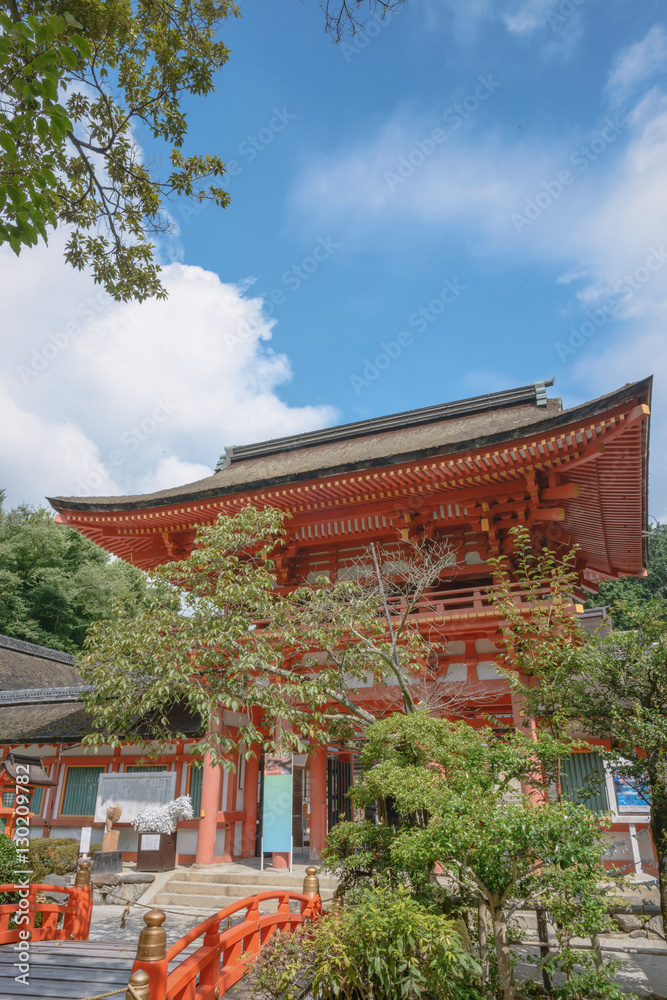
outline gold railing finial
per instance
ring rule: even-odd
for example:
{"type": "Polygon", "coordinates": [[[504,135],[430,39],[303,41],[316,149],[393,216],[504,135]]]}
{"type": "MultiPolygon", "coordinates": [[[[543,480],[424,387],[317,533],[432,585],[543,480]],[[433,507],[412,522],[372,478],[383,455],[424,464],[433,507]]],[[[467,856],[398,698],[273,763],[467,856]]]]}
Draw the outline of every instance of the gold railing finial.
{"type": "Polygon", "coordinates": [[[78,868],[75,878],[74,886],[89,886],[91,882],[91,862],[87,860],[80,860],[78,868]]]}
{"type": "Polygon", "coordinates": [[[136,958],[141,961],[152,962],[163,961],[166,957],[166,930],[162,925],[166,919],[166,914],[162,910],[155,908],[144,914],[144,920],[146,927],[140,932],[136,958]]]}
{"type": "Polygon", "coordinates": [[[320,888],[317,868],[311,865],[306,868],[306,873],[303,884],[303,895],[320,895],[320,888]]]}
{"type": "Polygon", "coordinates": [[[147,973],[143,970],[138,970],[130,976],[128,988],[125,995],[125,1000],[150,1000],[150,979],[147,973]]]}

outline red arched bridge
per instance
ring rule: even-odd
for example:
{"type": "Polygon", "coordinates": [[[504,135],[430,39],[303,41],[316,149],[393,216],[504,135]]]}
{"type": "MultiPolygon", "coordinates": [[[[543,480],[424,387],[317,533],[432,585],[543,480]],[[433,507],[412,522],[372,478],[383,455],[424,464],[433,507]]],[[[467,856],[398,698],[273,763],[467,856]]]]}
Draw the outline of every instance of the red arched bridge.
{"type": "MultiPolygon", "coordinates": [[[[155,908],[144,915],[145,928],[141,932],[134,959],[126,946],[89,941],[92,907],[89,862],[81,862],[73,888],[57,887],[69,897],[63,904],[41,902],[44,893],[53,893],[54,886],[35,884],[18,889],[18,902],[0,904],[0,999],[9,1000],[16,997],[58,1000],[97,1000],[114,997],[129,1000],[214,1000],[244,996],[241,982],[261,948],[278,929],[291,931],[304,922],[318,919],[322,909],[316,868],[307,868],[302,893],[280,890],[264,892],[234,903],[206,919],[169,948],[166,943],[165,912],[155,908]],[[277,912],[260,913],[261,903],[277,901],[277,912]]],[[[0,893],[17,893],[16,885],[0,885],[0,893]]]]}

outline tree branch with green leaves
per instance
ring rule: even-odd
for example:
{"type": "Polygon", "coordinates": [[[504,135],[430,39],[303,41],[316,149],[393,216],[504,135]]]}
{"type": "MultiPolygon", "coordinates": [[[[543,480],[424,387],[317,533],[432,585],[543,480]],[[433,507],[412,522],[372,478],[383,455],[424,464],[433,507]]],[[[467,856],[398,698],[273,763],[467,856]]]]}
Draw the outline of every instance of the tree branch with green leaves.
{"type": "Polygon", "coordinates": [[[220,517],[215,524],[200,529],[192,554],[187,559],[159,566],[154,573],[154,602],[130,617],[120,607],[115,621],[97,623],[90,632],[81,666],[82,677],[95,688],[86,701],[96,729],[87,740],[94,745],[140,739],[145,750],[185,736],[175,721],[182,709],[199,720],[200,751],[209,750],[220,759],[235,745],[274,747],[276,722],[280,720],[282,747],[289,743],[297,753],[304,750],[303,740],[334,739],[346,741],[393,708],[396,696],[404,713],[416,712],[425,675],[432,676],[428,663],[438,651],[420,632],[419,617],[411,614],[420,602],[429,607],[428,592],[434,581],[450,574],[454,556],[449,546],[430,541],[406,551],[407,558],[397,567],[379,548],[346,580],[279,588],[274,560],[282,546],[284,514],[270,508],[259,510],[249,507],[233,517],[220,517]],[[244,718],[238,729],[219,738],[217,720],[226,709],[244,718]]]}
{"type": "Polygon", "coordinates": [[[48,237],[60,225],[69,229],[65,259],[78,270],[89,269],[97,282],[118,301],[165,296],[154,239],[174,229],[164,203],[181,196],[226,207],[230,196],[216,182],[226,170],[220,157],[182,152],[189,132],[183,102],[188,94],[204,96],[213,92],[216,74],[228,59],[229,50],[216,36],[224,19],[240,14],[232,0],[144,0],[131,4],[118,0],[63,0],[55,4],[16,0],[0,11],[0,243],[7,243],[16,254],[48,237]],[[164,143],[165,157],[147,159],[144,148],[147,140],[164,143]]]}

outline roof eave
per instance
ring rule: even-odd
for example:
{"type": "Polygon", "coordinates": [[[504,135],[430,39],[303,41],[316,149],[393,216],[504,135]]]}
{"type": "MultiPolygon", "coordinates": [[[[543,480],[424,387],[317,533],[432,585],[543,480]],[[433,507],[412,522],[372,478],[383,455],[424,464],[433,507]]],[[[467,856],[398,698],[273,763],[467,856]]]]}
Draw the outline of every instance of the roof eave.
{"type": "MultiPolygon", "coordinates": [[[[46,498],[58,512],[70,511],[89,512],[118,512],[160,508],[248,493],[285,484],[315,480],[360,470],[398,464],[441,455],[447,455],[500,444],[515,439],[521,439],[553,429],[564,427],[604,412],[635,398],[650,402],[653,377],[645,379],[625,386],[611,393],[534,423],[523,425],[514,432],[505,431],[475,439],[456,442],[437,448],[430,448],[399,455],[388,455],[367,461],[305,471],[291,475],[262,479],[228,487],[221,484],[195,493],[185,492],[165,497],[141,496],[116,502],[111,498],[102,503],[75,497],[46,498]]],[[[645,467],[643,488],[646,508],[647,472],[645,467]]],[[[646,438],[646,453],[648,450],[648,438],[646,438]]]]}

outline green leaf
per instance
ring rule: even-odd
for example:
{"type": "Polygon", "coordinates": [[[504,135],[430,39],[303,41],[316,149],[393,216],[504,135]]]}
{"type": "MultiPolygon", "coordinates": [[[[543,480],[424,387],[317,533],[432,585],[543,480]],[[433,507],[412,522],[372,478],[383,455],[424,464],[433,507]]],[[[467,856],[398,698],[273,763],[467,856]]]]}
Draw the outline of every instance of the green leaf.
{"type": "Polygon", "coordinates": [[[15,161],[17,154],[17,147],[12,137],[5,132],[0,132],[0,145],[6,153],[10,161],[15,161]]]}

